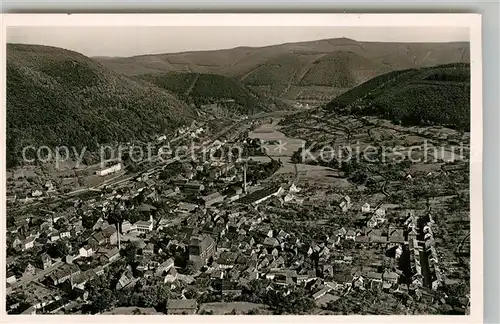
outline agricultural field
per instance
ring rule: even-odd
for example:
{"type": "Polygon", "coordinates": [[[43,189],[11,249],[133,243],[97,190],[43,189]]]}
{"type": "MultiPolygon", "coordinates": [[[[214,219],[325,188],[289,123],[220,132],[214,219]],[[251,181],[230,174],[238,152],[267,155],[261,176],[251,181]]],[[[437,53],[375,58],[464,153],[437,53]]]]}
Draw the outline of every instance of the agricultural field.
{"type": "Polygon", "coordinates": [[[200,306],[198,313],[205,314],[203,313],[208,313],[212,315],[238,314],[247,314],[253,311],[255,314],[264,315],[269,313],[266,306],[262,304],[258,304],[246,302],[215,302],[211,303],[205,303],[200,306]]]}
{"type": "MultiPolygon", "coordinates": [[[[321,145],[317,145],[317,150],[311,153],[320,161],[310,161],[306,163],[323,166],[338,172],[343,171],[347,182],[363,196],[358,196],[346,187],[339,191],[343,194],[349,194],[353,201],[368,202],[373,205],[382,204],[389,210],[395,211],[407,208],[423,211],[430,209],[438,226],[436,244],[438,252],[447,264],[454,264],[452,277],[466,278],[468,274],[467,252],[457,250],[459,246],[466,249],[469,243],[467,237],[470,222],[468,209],[469,203],[469,170],[468,166],[469,134],[448,128],[427,126],[402,127],[389,121],[373,117],[366,118],[316,110],[289,117],[280,122],[280,132],[289,136],[307,139],[307,148],[316,139],[320,139],[319,143],[331,145],[338,154],[340,148],[350,148],[353,154],[350,159],[346,159],[346,155],[337,155],[337,159],[332,162],[323,162],[320,158],[321,145]],[[382,154],[384,147],[389,154],[382,154]]],[[[317,176],[318,184],[326,178],[317,176]]]]}

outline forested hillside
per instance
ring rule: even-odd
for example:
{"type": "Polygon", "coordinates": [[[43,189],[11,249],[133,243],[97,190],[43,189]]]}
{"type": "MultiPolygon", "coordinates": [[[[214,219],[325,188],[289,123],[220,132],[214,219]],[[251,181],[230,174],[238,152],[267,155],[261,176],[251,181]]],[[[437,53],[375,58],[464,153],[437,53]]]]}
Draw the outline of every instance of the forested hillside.
{"type": "Polygon", "coordinates": [[[172,72],[168,73],[147,74],[138,76],[138,78],[145,80],[169,91],[176,93],[181,99],[198,107],[204,104],[229,101],[234,100],[235,105],[227,108],[237,109],[239,113],[250,114],[260,111],[267,111],[279,105],[276,100],[266,98],[254,92],[241,83],[228,77],[213,74],[181,73],[172,72]]]}
{"type": "Polygon", "coordinates": [[[458,62],[468,63],[470,59],[469,42],[433,43],[398,43],[366,42],[345,38],[333,38],[320,40],[283,44],[261,47],[241,47],[217,50],[143,55],[131,57],[100,57],[95,59],[113,70],[128,75],[137,75],[173,72],[224,75],[238,80],[254,90],[267,96],[313,104],[326,103],[336,96],[372,78],[391,71],[415,68],[427,67],[458,62]]]}
{"type": "Polygon", "coordinates": [[[460,63],[427,68],[398,71],[388,73],[370,80],[336,98],[325,106],[327,109],[350,113],[366,115],[377,115],[405,125],[443,125],[457,129],[468,130],[470,126],[470,64],[460,63]]]}
{"type": "Polygon", "coordinates": [[[194,110],[173,95],[149,83],[135,80],[109,70],[98,63],[78,53],[54,47],[32,45],[8,44],[7,49],[7,162],[10,167],[20,162],[22,148],[29,145],[37,147],[44,145],[51,147],[60,146],[74,147],[80,149],[85,146],[89,150],[95,150],[99,144],[136,139],[145,139],[161,132],[169,132],[179,125],[189,122],[194,116],[194,110]]]}

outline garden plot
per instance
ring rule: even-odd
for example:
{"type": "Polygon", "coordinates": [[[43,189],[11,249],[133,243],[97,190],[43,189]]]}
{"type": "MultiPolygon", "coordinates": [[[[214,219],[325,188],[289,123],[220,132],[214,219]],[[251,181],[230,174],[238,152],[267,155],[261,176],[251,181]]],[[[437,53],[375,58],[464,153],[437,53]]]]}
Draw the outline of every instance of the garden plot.
{"type": "Polygon", "coordinates": [[[260,313],[264,313],[269,312],[266,310],[267,306],[265,305],[246,302],[215,302],[213,303],[205,303],[200,306],[200,311],[213,312],[214,315],[221,315],[228,314],[232,312],[241,313],[246,313],[252,310],[256,310],[258,309],[260,313]]]}

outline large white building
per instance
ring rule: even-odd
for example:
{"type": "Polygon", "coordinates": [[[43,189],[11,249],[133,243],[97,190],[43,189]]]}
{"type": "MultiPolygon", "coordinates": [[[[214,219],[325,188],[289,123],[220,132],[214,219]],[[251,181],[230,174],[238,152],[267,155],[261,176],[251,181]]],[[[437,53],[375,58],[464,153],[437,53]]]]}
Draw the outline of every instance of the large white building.
{"type": "Polygon", "coordinates": [[[101,176],[105,176],[112,173],[116,172],[122,169],[122,167],[121,163],[118,163],[114,165],[104,169],[96,171],[96,175],[101,176]]]}
{"type": "Polygon", "coordinates": [[[154,222],[152,216],[151,216],[149,220],[150,221],[139,221],[134,224],[136,228],[135,229],[136,231],[141,232],[151,232],[153,229],[153,224],[154,222]]]}

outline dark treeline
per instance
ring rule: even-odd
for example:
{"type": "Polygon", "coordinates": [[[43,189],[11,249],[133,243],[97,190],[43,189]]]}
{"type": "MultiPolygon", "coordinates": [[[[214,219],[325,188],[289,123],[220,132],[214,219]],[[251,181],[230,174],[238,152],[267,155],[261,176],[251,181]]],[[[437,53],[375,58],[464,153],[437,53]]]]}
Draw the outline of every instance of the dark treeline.
{"type": "Polygon", "coordinates": [[[461,130],[468,130],[470,125],[470,69],[468,64],[451,64],[432,68],[414,69],[391,72],[375,78],[339,96],[325,106],[327,109],[341,112],[364,115],[375,115],[389,119],[396,123],[409,126],[416,125],[441,125],[461,130]]]}

